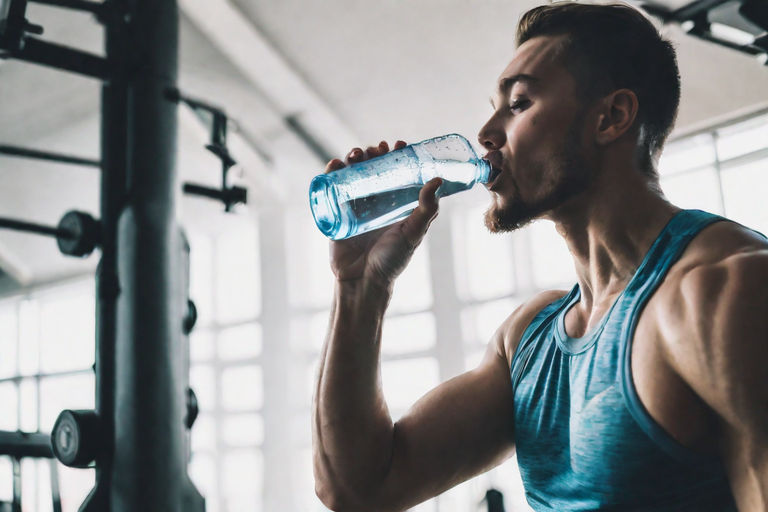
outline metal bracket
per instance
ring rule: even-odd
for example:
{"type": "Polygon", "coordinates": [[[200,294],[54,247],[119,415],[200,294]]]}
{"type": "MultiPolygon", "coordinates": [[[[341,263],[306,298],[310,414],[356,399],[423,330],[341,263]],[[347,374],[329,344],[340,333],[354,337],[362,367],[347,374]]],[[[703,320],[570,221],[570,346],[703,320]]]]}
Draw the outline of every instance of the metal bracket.
{"type": "Polygon", "coordinates": [[[681,25],[689,35],[733,49],[752,56],[763,57],[762,63],[768,66],[768,4],[763,0],[741,0],[738,13],[745,20],[765,31],[761,34],[756,35],[753,42],[748,44],[743,44],[725,39],[713,33],[708,12],[734,0],[698,0],[677,10],[670,10],[651,3],[642,3],[640,7],[648,13],[661,19],[665,24],[672,23],[681,25]]]}
{"type": "MultiPolygon", "coordinates": [[[[0,57],[22,60],[107,81],[110,75],[107,60],[99,56],[66,46],[48,42],[30,36],[30,34],[43,35],[44,27],[27,22],[26,15],[27,0],[5,0],[8,6],[7,17],[0,21],[0,57]]],[[[43,4],[81,10],[97,14],[97,18],[102,17],[108,4],[101,4],[79,0],[29,0],[43,4]]]]}
{"type": "Polygon", "coordinates": [[[183,103],[193,109],[197,115],[206,114],[211,116],[209,129],[210,133],[210,141],[205,147],[221,161],[222,177],[222,187],[218,189],[192,183],[184,183],[183,190],[187,194],[210,198],[224,203],[226,212],[231,212],[233,207],[237,204],[247,204],[247,189],[238,186],[228,187],[228,172],[237,163],[229,152],[227,145],[227,129],[230,119],[222,109],[199,100],[183,96],[178,89],[168,90],[166,95],[168,99],[177,103],[183,103]]]}
{"type": "MultiPolygon", "coordinates": [[[[13,469],[13,500],[10,504],[10,509],[14,512],[21,512],[22,508],[21,479],[21,458],[39,458],[50,459],[51,492],[53,512],[61,512],[61,503],[59,490],[58,473],[51,444],[51,435],[40,432],[25,432],[18,431],[0,431],[0,455],[11,457],[13,469]]],[[[4,502],[0,502],[0,509],[2,511],[4,502]]]]}

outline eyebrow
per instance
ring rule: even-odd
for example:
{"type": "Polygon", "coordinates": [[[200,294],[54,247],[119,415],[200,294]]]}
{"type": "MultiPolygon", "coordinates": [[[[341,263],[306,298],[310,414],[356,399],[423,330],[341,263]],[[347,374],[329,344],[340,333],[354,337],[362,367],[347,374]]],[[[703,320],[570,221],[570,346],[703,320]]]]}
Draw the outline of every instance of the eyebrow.
{"type": "Polygon", "coordinates": [[[539,82],[539,79],[533,76],[528,74],[522,73],[503,78],[499,80],[498,86],[498,90],[503,93],[509,90],[515,83],[520,82],[527,82],[533,84],[539,82]]]}
{"type": "MultiPolygon", "coordinates": [[[[535,84],[539,82],[538,78],[532,75],[521,73],[512,76],[501,78],[498,83],[498,94],[506,95],[509,90],[518,82],[526,82],[530,84],[535,84]]],[[[493,94],[489,99],[491,106],[496,109],[493,94]]]]}

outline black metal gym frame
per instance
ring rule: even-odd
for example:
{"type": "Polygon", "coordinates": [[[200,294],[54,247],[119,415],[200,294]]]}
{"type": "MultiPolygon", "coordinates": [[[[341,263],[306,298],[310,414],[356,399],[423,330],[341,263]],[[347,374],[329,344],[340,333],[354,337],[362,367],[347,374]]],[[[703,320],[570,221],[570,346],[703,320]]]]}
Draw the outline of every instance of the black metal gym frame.
{"type": "Polygon", "coordinates": [[[247,190],[242,187],[228,185],[228,174],[231,168],[237,163],[229,152],[227,144],[227,127],[231,121],[223,109],[198,99],[194,99],[183,95],[176,89],[167,91],[167,98],[172,101],[185,104],[202,120],[209,125],[210,141],[205,147],[221,161],[221,188],[217,189],[193,183],[184,183],[183,188],[184,193],[204,197],[222,202],[225,207],[225,212],[231,212],[235,204],[247,204],[247,190]]]}
{"type": "Polygon", "coordinates": [[[0,453],[11,457],[13,469],[13,500],[10,504],[10,511],[15,512],[21,512],[21,459],[26,457],[33,458],[44,458],[49,459],[49,464],[51,477],[52,507],[53,512],[62,512],[58,481],[58,470],[50,442],[50,436],[40,433],[32,433],[0,431],[0,453]]]}
{"type": "Polygon", "coordinates": [[[651,15],[659,17],[664,23],[688,24],[687,33],[695,37],[733,49],[752,56],[767,55],[763,64],[768,66],[768,2],[761,0],[732,0],[697,0],[676,10],[671,10],[655,4],[653,0],[641,3],[642,8],[651,15]],[[728,3],[738,4],[738,16],[764,31],[757,35],[752,43],[741,45],[717,36],[711,30],[710,12],[728,3]]]}
{"type": "Polygon", "coordinates": [[[496,489],[492,488],[487,490],[485,495],[481,503],[485,503],[487,507],[487,512],[505,512],[504,501],[503,494],[496,489]]]}
{"type": "Polygon", "coordinates": [[[176,0],[28,0],[33,2],[91,13],[104,25],[106,50],[104,58],[30,37],[43,31],[25,19],[27,0],[0,0],[7,7],[5,23],[0,27],[0,57],[20,59],[102,80],[101,169],[100,221],[95,236],[79,216],[52,233],[65,242],[84,238],[83,232],[95,237],[102,253],[96,274],[96,406],[94,411],[62,411],[51,435],[53,453],[65,464],[76,467],[95,466],[97,483],[79,510],[105,512],[166,511],[204,511],[204,500],[189,479],[186,469],[189,452],[187,431],[196,416],[196,400],[187,386],[186,336],[194,324],[194,307],[188,299],[188,244],[175,219],[175,196],[176,102],[168,100],[168,91],[175,91],[178,71],[178,14],[176,0]]]}

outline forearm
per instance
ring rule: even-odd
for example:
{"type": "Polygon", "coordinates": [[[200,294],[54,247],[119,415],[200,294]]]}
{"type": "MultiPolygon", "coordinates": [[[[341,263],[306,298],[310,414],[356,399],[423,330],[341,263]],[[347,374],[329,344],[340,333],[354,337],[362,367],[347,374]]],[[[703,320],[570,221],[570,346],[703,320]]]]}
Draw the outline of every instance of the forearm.
{"type": "Polygon", "coordinates": [[[380,346],[383,317],[391,291],[363,281],[337,283],[329,330],[321,358],[313,411],[313,444],[316,478],[319,490],[333,494],[337,500],[340,494],[353,495],[375,486],[386,473],[391,457],[393,424],[382,394],[380,374],[380,346]]]}

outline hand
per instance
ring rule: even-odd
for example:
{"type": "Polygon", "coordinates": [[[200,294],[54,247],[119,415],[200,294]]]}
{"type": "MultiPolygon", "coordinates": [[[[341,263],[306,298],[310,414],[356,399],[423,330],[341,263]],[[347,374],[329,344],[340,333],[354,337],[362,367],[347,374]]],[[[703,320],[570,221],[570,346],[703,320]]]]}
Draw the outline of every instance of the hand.
{"type": "MultiPolygon", "coordinates": [[[[350,281],[368,279],[383,287],[390,288],[397,276],[405,269],[415,249],[422,241],[429,226],[438,213],[438,200],[434,194],[443,181],[439,178],[434,178],[423,186],[419,195],[419,205],[408,217],[397,223],[344,240],[332,241],[330,247],[331,267],[338,281],[350,281]]],[[[371,146],[365,151],[356,147],[346,156],[346,163],[337,158],[329,162],[325,168],[326,173],[337,171],[347,165],[379,156],[389,152],[389,145],[383,140],[377,147],[371,146]]],[[[396,141],[394,149],[401,149],[407,145],[404,141],[396,141]]]]}

